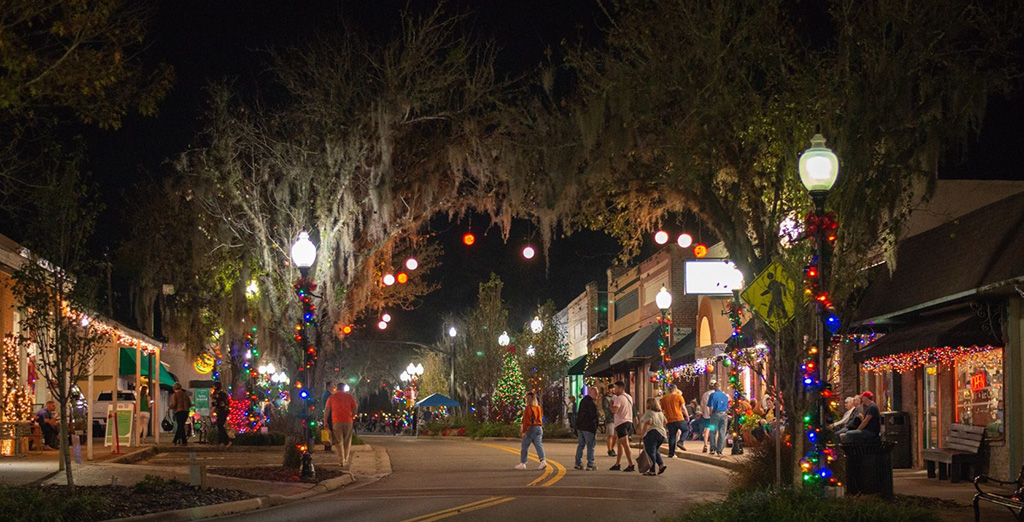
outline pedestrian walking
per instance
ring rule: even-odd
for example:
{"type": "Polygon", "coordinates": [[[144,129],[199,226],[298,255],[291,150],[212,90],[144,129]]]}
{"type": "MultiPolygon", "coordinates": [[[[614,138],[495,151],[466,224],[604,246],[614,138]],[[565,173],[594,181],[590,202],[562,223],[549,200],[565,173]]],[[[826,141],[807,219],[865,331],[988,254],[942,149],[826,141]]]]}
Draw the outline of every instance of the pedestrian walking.
{"type": "Polygon", "coordinates": [[[616,471],[621,469],[621,459],[623,454],[627,456],[628,467],[622,471],[629,472],[634,471],[635,468],[629,443],[629,437],[636,432],[633,423],[633,412],[634,406],[633,399],[625,390],[625,384],[621,381],[617,381],[614,385],[614,395],[611,406],[614,415],[615,433],[618,443],[618,451],[616,455],[616,463],[609,470],[616,471]]]}
{"type": "Polygon", "coordinates": [[[708,408],[708,400],[717,387],[717,382],[713,380],[709,382],[707,391],[702,395],[699,407],[702,420],[702,434],[703,446],[702,453],[707,453],[709,449],[709,444],[713,447],[713,441],[711,438],[711,412],[708,408]]]}
{"type": "Polygon", "coordinates": [[[569,396],[569,402],[567,410],[567,415],[570,429],[575,433],[577,429],[576,427],[577,419],[577,402],[575,396],[569,396]]]}
{"type": "Polygon", "coordinates": [[[526,393],[526,405],[522,417],[522,440],[520,458],[520,462],[514,469],[526,469],[526,464],[528,456],[528,449],[531,443],[534,445],[540,463],[538,469],[544,469],[547,467],[543,446],[543,413],[538,403],[536,396],[533,392],[526,393]]]}
{"type": "Polygon", "coordinates": [[[611,405],[613,396],[609,389],[601,388],[603,420],[605,427],[607,450],[607,454],[612,457],[616,456],[615,448],[617,443],[615,432],[614,414],[611,409],[611,405]]]}
{"type": "Polygon", "coordinates": [[[684,442],[688,437],[690,432],[689,415],[684,406],[685,401],[680,390],[675,385],[669,384],[667,388],[667,393],[661,398],[660,406],[667,423],[667,430],[668,454],[669,458],[681,458],[676,456],[676,448],[686,452],[684,442]],[[676,438],[679,434],[678,443],[676,438]]]}
{"type": "Polygon", "coordinates": [[[660,454],[660,447],[666,440],[666,418],[657,399],[652,397],[646,400],[646,410],[639,420],[644,450],[651,461],[651,468],[643,474],[651,476],[664,473],[667,468],[660,454]],[[655,465],[659,466],[657,472],[653,471],[655,465]]]}
{"type": "Polygon", "coordinates": [[[354,418],[357,413],[358,406],[353,396],[341,388],[337,388],[326,401],[323,421],[331,433],[331,444],[336,447],[340,466],[345,467],[350,465],[350,452],[354,418]]]}
{"type": "Polygon", "coordinates": [[[594,455],[597,428],[599,420],[599,415],[596,402],[599,393],[597,387],[591,387],[587,390],[587,394],[580,402],[576,422],[578,442],[575,459],[575,469],[582,470],[582,454],[585,446],[587,453],[587,463],[586,470],[591,471],[596,470],[594,455]]]}
{"type": "Polygon", "coordinates": [[[717,382],[711,382],[712,392],[708,399],[708,410],[710,414],[711,427],[713,444],[712,443],[711,452],[721,457],[726,443],[728,419],[729,400],[726,394],[720,390],[717,382]]]}
{"type": "Polygon", "coordinates": [[[211,399],[214,412],[216,416],[216,424],[218,435],[218,445],[222,445],[229,447],[234,443],[227,434],[226,424],[230,411],[231,398],[226,392],[222,390],[222,384],[216,381],[213,386],[213,391],[211,399]]]}
{"type": "Polygon", "coordinates": [[[173,385],[173,392],[169,402],[168,411],[173,413],[175,424],[175,435],[172,442],[175,444],[187,445],[187,438],[185,430],[191,402],[187,394],[179,382],[173,385]]]}
{"type": "Polygon", "coordinates": [[[148,386],[141,386],[139,397],[137,418],[138,432],[137,440],[140,445],[146,435],[146,431],[149,426],[151,415],[151,405],[148,390],[148,386]]]}

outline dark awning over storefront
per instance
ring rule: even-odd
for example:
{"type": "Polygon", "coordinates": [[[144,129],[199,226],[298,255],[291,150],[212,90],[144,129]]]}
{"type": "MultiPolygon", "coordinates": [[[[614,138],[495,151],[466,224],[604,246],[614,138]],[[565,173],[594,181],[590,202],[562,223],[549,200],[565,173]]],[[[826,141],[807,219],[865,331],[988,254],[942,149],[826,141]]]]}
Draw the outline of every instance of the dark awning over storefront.
{"type": "Polygon", "coordinates": [[[643,327],[633,336],[631,340],[616,357],[613,357],[612,364],[624,362],[630,359],[639,360],[644,360],[652,358],[660,358],[660,351],[658,345],[658,341],[661,334],[659,325],[655,324],[643,327]]]}
{"type": "Polygon", "coordinates": [[[987,317],[987,313],[981,313],[969,308],[960,309],[929,316],[922,316],[901,326],[893,327],[892,331],[876,341],[867,345],[854,353],[855,361],[859,363],[872,358],[889,356],[932,348],[986,346],[1004,346],[997,319],[987,317]]]}
{"type": "MultiPolygon", "coordinates": [[[[127,348],[121,347],[119,354],[119,375],[126,376],[134,375],[136,368],[136,350],[132,348],[127,348]]],[[[159,372],[160,376],[160,384],[163,386],[172,386],[178,380],[165,368],[162,362],[159,372]]],[[[141,375],[148,378],[150,374],[150,368],[153,362],[150,355],[143,353],[141,363],[141,375]]]]}
{"type": "Polygon", "coordinates": [[[628,335],[622,338],[617,340],[607,347],[595,361],[586,368],[585,376],[590,377],[605,377],[611,375],[611,360],[628,342],[632,336],[628,335]]]}
{"type": "Polygon", "coordinates": [[[578,376],[583,375],[586,368],[586,355],[583,355],[570,360],[568,364],[567,375],[572,376],[578,376]]]}

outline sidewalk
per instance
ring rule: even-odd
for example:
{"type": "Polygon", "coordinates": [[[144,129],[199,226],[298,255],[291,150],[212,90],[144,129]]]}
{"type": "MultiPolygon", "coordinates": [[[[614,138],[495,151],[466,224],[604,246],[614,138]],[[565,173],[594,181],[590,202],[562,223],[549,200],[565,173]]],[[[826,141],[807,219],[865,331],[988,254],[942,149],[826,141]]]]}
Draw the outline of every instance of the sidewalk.
{"type": "MultiPolygon", "coordinates": [[[[932,508],[948,521],[973,520],[973,511],[972,502],[976,490],[971,482],[952,484],[951,482],[927,478],[926,470],[904,469],[893,469],[893,488],[895,494],[936,499],[940,502],[932,508]]],[[[727,448],[722,458],[699,452],[703,444],[699,441],[687,441],[687,451],[675,451],[684,459],[717,466],[735,471],[742,470],[748,459],[749,455],[730,455],[731,448],[727,448]]],[[[989,503],[981,503],[981,519],[986,522],[1010,521],[1017,520],[1006,509],[989,503]]],[[[667,456],[667,448],[663,446],[660,451],[667,456]]]]}

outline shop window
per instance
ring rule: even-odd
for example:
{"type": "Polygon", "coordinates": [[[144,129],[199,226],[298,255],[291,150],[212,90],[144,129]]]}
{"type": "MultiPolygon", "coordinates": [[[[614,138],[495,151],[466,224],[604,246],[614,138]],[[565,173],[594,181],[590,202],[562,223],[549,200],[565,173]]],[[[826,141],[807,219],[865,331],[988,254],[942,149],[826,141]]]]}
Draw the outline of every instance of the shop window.
{"type": "Polygon", "coordinates": [[[956,422],[985,428],[985,436],[987,440],[1002,439],[1004,434],[1003,415],[1003,349],[994,348],[986,352],[975,354],[956,363],[956,422]]]}

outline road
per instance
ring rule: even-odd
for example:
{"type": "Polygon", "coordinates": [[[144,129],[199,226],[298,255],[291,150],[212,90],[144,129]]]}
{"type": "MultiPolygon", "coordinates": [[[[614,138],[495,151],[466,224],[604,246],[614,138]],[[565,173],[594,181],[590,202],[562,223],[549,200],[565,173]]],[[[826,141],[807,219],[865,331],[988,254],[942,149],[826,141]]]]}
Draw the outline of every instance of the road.
{"type": "Polygon", "coordinates": [[[288,522],[338,520],[426,522],[444,519],[504,521],[553,520],[659,520],[682,511],[693,504],[721,498],[728,489],[728,473],[720,468],[685,460],[671,459],[664,475],[654,477],[608,470],[615,460],[599,451],[596,461],[598,472],[573,470],[575,444],[549,442],[545,447],[550,467],[542,473],[532,459],[527,471],[512,469],[518,462],[518,442],[473,442],[461,440],[418,439],[410,437],[366,436],[368,444],[387,448],[394,473],[376,482],[354,485],[323,496],[223,519],[234,521],[288,522]]]}

